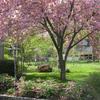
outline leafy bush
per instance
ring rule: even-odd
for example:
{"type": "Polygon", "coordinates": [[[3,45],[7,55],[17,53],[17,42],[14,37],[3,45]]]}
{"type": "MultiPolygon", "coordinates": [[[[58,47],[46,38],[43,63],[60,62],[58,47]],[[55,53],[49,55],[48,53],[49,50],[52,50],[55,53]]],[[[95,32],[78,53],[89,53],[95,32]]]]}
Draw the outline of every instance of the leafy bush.
{"type": "MultiPolygon", "coordinates": [[[[0,60],[0,74],[7,74],[11,76],[14,76],[15,72],[14,74],[14,61],[12,60],[0,60]]],[[[21,77],[22,73],[23,72],[19,71],[19,67],[20,68],[17,62],[16,70],[17,74],[17,78],[19,79],[21,77]]]]}
{"type": "Polygon", "coordinates": [[[48,58],[52,57],[55,58],[56,54],[56,51],[54,47],[53,46],[52,42],[49,37],[45,38],[41,36],[33,35],[35,36],[28,37],[26,40],[26,42],[25,40],[23,45],[24,51],[24,60],[27,61],[34,61],[34,58],[38,58],[35,56],[44,57],[44,58],[47,57],[45,58],[50,57],[48,58]]]}
{"type": "Polygon", "coordinates": [[[10,75],[14,76],[14,61],[12,60],[1,60],[0,63],[0,74],[5,73],[9,74],[10,75]]]}
{"type": "MultiPolygon", "coordinates": [[[[16,85],[17,83],[17,88],[16,95],[18,96],[29,97],[36,98],[40,98],[54,100],[98,100],[100,92],[99,84],[100,78],[99,73],[94,73],[92,74],[91,74],[84,84],[81,85],[77,84],[73,81],[69,81],[67,84],[63,83],[59,83],[54,80],[47,80],[37,79],[26,81],[22,78],[18,81],[17,81],[16,85]],[[98,94],[98,95],[98,99],[97,96],[97,95],[94,94],[98,94]]],[[[0,93],[5,93],[9,95],[15,95],[14,88],[14,78],[12,78],[12,77],[5,74],[1,74],[3,75],[0,75],[0,93]]]]}
{"type": "Polygon", "coordinates": [[[52,80],[48,80],[44,81],[44,80],[39,79],[34,81],[29,81],[25,82],[25,85],[23,93],[22,97],[23,96],[27,97],[40,98],[54,100],[96,100],[93,94],[92,89],[89,85],[86,84],[82,86],[80,86],[74,82],[68,82],[68,84],[66,85],[63,83],[58,83],[52,80]]]}
{"type": "Polygon", "coordinates": [[[99,94],[100,92],[100,72],[96,72],[91,74],[90,75],[88,79],[87,78],[87,83],[93,87],[99,94]]]}
{"type": "Polygon", "coordinates": [[[64,94],[62,95],[60,99],[63,100],[96,100],[92,92],[92,88],[89,86],[85,84],[82,86],[83,85],[80,86],[74,82],[69,82],[66,88],[65,89],[64,94]]]}
{"type": "Polygon", "coordinates": [[[93,91],[96,96],[99,96],[100,99],[100,72],[93,72],[95,73],[90,74],[87,80],[86,81],[87,84],[92,87],[94,91],[93,91]]]}
{"type": "Polygon", "coordinates": [[[39,79],[34,81],[29,81],[25,82],[25,84],[23,96],[29,97],[40,98],[51,98],[53,96],[57,95],[59,97],[60,92],[61,92],[63,91],[59,91],[63,89],[61,88],[63,85],[52,80],[45,80],[47,81],[39,79]]]}
{"type": "Polygon", "coordinates": [[[14,78],[10,76],[7,75],[7,74],[4,74],[0,75],[0,93],[4,93],[9,89],[14,87],[14,78]]]}
{"type": "MultiPolygon", "coordinates": [[[[66,84],[64,83],[59,83],[54,80],[47,80],[37,79],[26,81],[22,78],[20,80],[16,82],[17,89],[16,92],[16,96],[30,97],[35,98],[40,98],[54,100],[98,100],[100,99],[95,98],[94,94],[94,90],[90,83],[88,82],[93,82],[91,81],[90,80],[85,84],[80,85],[75,83],[76,82],[70,81],[66,84]]],[[[7,75],[1,75],[0,78],[0,93],[5,93],[9,95],[15,95],[14,88],[14,79],[11,77],[7,75]]],[[[100,87],[98,86],[97,86],[98,88],[100,87]]]]}
{"type": "Polygon", "coordinates": [[[10,95],[14,95],[15,91],[15,88],[11,88],[7,90],[7,94],[10,95]]]}

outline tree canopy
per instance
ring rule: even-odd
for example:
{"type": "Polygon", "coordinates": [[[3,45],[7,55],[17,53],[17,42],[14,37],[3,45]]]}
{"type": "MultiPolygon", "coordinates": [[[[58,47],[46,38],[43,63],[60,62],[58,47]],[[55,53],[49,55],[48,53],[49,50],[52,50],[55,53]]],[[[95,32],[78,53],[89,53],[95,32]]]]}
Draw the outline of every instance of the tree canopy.
{"type": "Polygon", "coordinates": [[[100,6],[100,0],[0,0],[0,37],[3,38],[9,35],[17,35],[21,34],[23,37],[26,32],[27,31],[33,28],[38,29],[39,31],[43,30],[43,32],[47,31],[52,40],[57,51],[59,62],[59,67],[61,70],[61,79],[64,80],[65,80],[65,66],[68,55],[71,48],[72,48],[88,36],[93,33],[95,34],[95,32],[100,30],[100,21],[99,23],[100,17],[99,18],[100,14],[99,8],[100,6]],[[65,41],[67,41],[66,50],[63,57],[63,52],[64,48],[63,48],[65,41]],[[87,33],[85,36],[81,33],[84,29],[87,33]],[[81,36],[83,37],[77,41],[75,41],[75,38],[81,36]]]}

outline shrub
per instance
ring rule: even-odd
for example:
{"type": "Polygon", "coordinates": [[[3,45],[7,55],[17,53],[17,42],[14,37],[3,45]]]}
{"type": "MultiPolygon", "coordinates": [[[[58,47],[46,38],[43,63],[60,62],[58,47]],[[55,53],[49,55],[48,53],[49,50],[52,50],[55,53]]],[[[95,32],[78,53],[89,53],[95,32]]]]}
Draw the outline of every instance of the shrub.
{"type": "Polygon", "coordinates": [[[5,73],[9,74],[10,75],[14,76],[14,61],[12,60],[1,60],[0,63],[0,74],[5,73]]]}
{"type": "Polygon", "coordinates": [[[23,92],[23,96],[28,97],[36,98],[40,98],[54,100],[96,100],[92,92],[92,88],[90,86],[86,85],[80,86],[74,82],[68,82],[68,84],[66,85],[63,83],[58,83],[52,80],[48,80],[44,81],[45,80],[38,80],[40,79],[33,81],[29,81],[25,82],[25,88],[24,86],[25,91],[23,92]]]}
{"type": "Polygon", "coordinates": [[[7,94],[10,95],[14,95],[15,91],[15,88],[11,88],[7,90],[7,94]]]}
{"type": "MultiPolygon", "coordinates": [[[[12,60],[0,60],[0,74],[7,74],[11,76],[14,76],[15,72],[14,74],[14,61],[12,60]]],[[[18,70],[19,66],[17,62],[16,70],[17,74],[17,78],[19,79],[21,77],[22,73],[18,71],[20,70],[18,70]]]]}
{"type": "Polygon", "coordinates": [[[60,83],[58,83],[52,80],[45,80],[47,81],[39,79],[34,81],[29,81],[25,82],[25,84],[23,96],[37,98],[47,98],[47,99],[52,97],[53,96],[57,95],[55,96],[59,97],[59,95],[62,91],[61,85],[62,86],[64,86],[60,83]]]}
{"type": "Polygon", "coordinates": [[[84,85],[80,85],[80,86],[74,82],[69,82],[67,86],[64,91],[64,93],[61,97],[60,99],[63,100],[96,100],[93,94],[92,93],[92,88],[89,86],[85,84],[84,85]]]}
{"type": "Polygon", "coordinates": [[[0,93],[4,93],[9,89],[14,87],[14,78],[10,76],[7,75],[7,74],[4,74],[0,75],[0,93]]]}
{"type": "Polygon", "coordinates": [[[92,87],[94,91],[93,91],[96,96],[99,96],[100,99],[100,72],[95,72],[91,74],[90,74],[86,81],[87,84],[92,87]]]}

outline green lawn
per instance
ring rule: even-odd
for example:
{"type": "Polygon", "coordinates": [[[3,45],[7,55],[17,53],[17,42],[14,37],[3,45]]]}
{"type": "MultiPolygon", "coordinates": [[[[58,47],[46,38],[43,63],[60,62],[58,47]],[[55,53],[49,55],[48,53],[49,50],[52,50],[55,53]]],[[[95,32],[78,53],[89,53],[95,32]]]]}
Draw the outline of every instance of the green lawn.
{"type": "Polygon", "coordinates": [[[84,81],[86,77],[87,78],[89,75],[90,74],[94,72],[100,72],[100,63],[78,63],[80,64],[76,63],[72,63],[74,64],[68,64],[69,68],[71,71],[72,72],[68,74],[67,77],[72,80],[79,81],[84,81]]]}
{"type": "MultiPolygon", "coordinates": [[[[76,88],[77,86],[80,87],[80,85],[83,90],[84,88],[84,90],[88,95],[89,93],[92,94],[96,99],[94,100],[100,100],[99,97],[100,99],[100,62],[91,63],[87,62],[89,63],[83,62],[85,63],[81,62],[75,62],[73,63],[68,63],[67,65],[70,70],[70,73],[66,73],[66,76],[69,81],[69,82],[73,82],[74,80],[74,83],[77,83],[76,88]],[[85,87],[86,86],[88,87],[85,87]]],[[[59,73],[60,73],[58,69],[59,68],[54,67],[56,68],[53,68],[53,72],[49,73],[40,73],[36,71],[36,66],[28,66],[28,71],[26,73],[26,77],[25,75],[26,80],[32,80],[30,81],[35,82],[36,79],[41,79],[39,80],[43,79],[45,82],[49,80],[49,82],[50,82],[55,81],[57,85],[58,84],[61,83],[61,84],[68,85],[68,81],[63,82],[59,80],[59,75],[60,77],[59,73]]],[[[49,88],[49,86],[51,85],[48,83],[47,83],[49,88]]],[[[41,82],[40,85],[42,84],[41,82]]],[[[38,84],[37,82],[36,84],[38,84]]],[[[77,87],[76,89],[78,89],[77,87]]],[[[76,92],[75,94],[77,94],[76,92]]],[[[85,100],[84,98],[83,100],[85,100]]]]}
{"type": "MultiPolygon", "coordinates": [[[[78,63],[79,62],[75,63],[77,62],[73,63],[68,63],[67,65],[71,72],[66,74],[67,79],[70,80],[78,82],[82,82],[85,81],[86,77],[87,79],[89,75],[94,72],[100,72],[100,63],[95,63],[97,62],[93,63],[82,63],[84,62],[78,63]]],[[[49,73],[40,73],[36,71],[35,72],[36,68],[35,66],[29,66],[29,68],[27,69],[29,69],[27,73],[26,74],[26,80],[34,79],[34,78],[49,79],[54,79],[58,81],[59,81],[59,70],[55,67],[54,69],[53,67],[53,72],[49,73]]]]}

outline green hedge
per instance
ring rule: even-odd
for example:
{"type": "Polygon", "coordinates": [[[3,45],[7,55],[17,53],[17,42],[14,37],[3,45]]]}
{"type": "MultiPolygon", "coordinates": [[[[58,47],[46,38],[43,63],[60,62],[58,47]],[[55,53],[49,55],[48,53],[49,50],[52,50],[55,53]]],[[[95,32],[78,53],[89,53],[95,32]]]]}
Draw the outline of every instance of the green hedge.
{"type": "MultiPolygon", "coordinates": [[[[0,74],[7,73],[8,75],[14,76],[14,61],[13,60],[0,60],[0,74]]],[[[17,65],[18,66],[18,65],[17,65]]],[[[18,68],[18,67],[17,67],[18,68]]]]}

